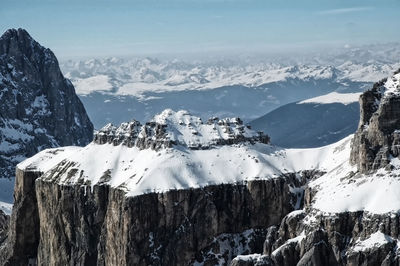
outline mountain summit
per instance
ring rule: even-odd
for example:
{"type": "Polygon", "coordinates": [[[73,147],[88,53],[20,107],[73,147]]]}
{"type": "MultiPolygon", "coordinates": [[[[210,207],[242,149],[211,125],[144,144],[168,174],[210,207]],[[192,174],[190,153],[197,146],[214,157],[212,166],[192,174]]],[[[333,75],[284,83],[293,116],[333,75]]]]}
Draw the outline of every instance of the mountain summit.
{"type": "MultiPolygon", "coordinates": [[[[12,178],[15,174],[15,165],[24,159],[33,155],[39,151],[48,148],[69,145],[84,145],[92,140],[93,132],[93,127],[80,100],[75,93],[75,89],[69,80],[65,79],[60,70],[57,59],[51,50],[43,47],[37,42],[23,29],[9,29],[0,38],[0,159],[0,178],[12,178]]],[[[4,179],[1,184],[0,201],[12,201],[12,188],[8,189],[4,186],[14,186],[11,182],[3,186],[4,179]]]]}

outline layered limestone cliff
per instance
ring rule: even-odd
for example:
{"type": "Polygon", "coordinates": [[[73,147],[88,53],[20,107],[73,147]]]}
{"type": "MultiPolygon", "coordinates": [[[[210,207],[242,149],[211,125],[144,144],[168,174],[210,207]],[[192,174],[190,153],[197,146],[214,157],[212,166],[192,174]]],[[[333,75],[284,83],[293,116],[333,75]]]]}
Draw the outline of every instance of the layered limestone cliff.
{"type": "Polygon", "coordinates": [[[319,175],[319,172],[304,172],[297,174],[288,174],[275,179],[250,181],[244,184],[235,184],[215,185],[197,189],[173,190],[162,193],[151,193],[134,197],[126,197],[125,193],[106,184],[96,185],[92,188],[85,186],[67,186],[41,180],[39,171],[18,171],[16,193],[19,203],[13,212],[10,239],[15,244],[2,251],[2,265],[24,265],[35,262],[39,265],[189,265],[193,264],[216,265],[221,261],[228,262],[239,253],[261,252],[266,231],[262,229],[280,223],[283,217],[300,206],[303,193],[302,186],[311,178],[319,175]],[[28,209],[31,214],[27,216],[24,214],[28,209]]]}
{"type": "Polygon", "coordinates": [[[361,112],[359,126],[354,138],[354,142],[351,157],[351,162],[357,165],[360,172],[365,173],[384,167],[389,163],[391,158],[399,156],[400,138],[400,73],[396,73],[392,76],[375,84],[373,88],[361,95],[360,100],[361,112]]]}
{"type": "Polygon", "coordinates": [[[400,224],[398,192],[400,188],[400,167],[397,156],[398,137],[400,102],[399,72],[395,75],[374,85],[372,89],[361,95],[360,99],[361,115],[359,127],[351,143],[351,151],[348,155],[348,161],[338,165],[335,169],[308,183],[304,195],[304,207],[285,216],[279,225],[268,227],[262,253],[238,256],[230,262],[232,266],[273,265],[400,265],[400,259],[400,224]]]}

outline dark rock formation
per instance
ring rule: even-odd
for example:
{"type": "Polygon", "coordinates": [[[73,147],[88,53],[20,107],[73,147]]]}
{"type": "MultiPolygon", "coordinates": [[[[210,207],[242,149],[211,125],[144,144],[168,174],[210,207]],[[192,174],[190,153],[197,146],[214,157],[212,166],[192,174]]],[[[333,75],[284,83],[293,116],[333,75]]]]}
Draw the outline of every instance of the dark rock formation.
{"type": "MultiPolygon", "coordinates": [[[[16,206],[12,216],[10,243],[7,250],[2,252],[2,265],[25,265],[30,261],[37,261],[38,265],[187,265],[196,261],[211,266],[217,257],[209,255],[209,250],[214,250],[216,254],[223,249],[224,240],[252,238],[247,242],[248,252],[262,252],[263,231],[255,228],[266,228],[280,223],[281,219],[297,205],[298,195],[290,191],[294,187],[301,187],[307,179],[299,179],[299,175],[293,174],[278,178],[267,180],[251,181],[245,184],[216,185],[197,189],[175,190],[163,193],[152,193],[134,197],[126,197],[124,192],[106,185],[84,186],[65,186],[37,179],[33,182],[41,173],[19,171],[17,176],[16,195],[16,206]],[[31,215],[27,216],[22,212],[30,209],[31,215]],[[254,228],[250,233],[245,231],[254,228]]],[[[236,256],[238,251],[226,250],[226,254],[220,257],[227,261],[236,256]]]]}
{"type": "Polygon", "coordinates": [[[0,245],[2,244],[7,237],[7,233],[9,225],[9,216],[5,214],[1,209],[0,212],[0,245]]]}
{"type": "Polygon", "coordinates": [[[252,260],[245,256],[236,258],[231,265],[265,265],[260,263],[259,258],[268,259],[268,265],[382,265],[397,265],[400,261],[400,257],[397,251],[397,239],[400,238],[400,218],[399,214],[388,214],[376,215],[363,212],[350,212],[326,215],[311,211],[307,213],[298,211],[285,217],[279,227],[270,227],[269,232],[265,241],[263,255],[253,256],[253,258],[257,258],[252,260]],[[357,250],[357,245],[362,241],[367,239],[377,232],[384,234],[388,242],[374,246],[366,247],[357,250]],[[248,264],[237,264],[241,261],[248,264]],[[311,217],[314,221],[309,221],[311,217]]]}
{"type": "Polygon", "coordinates": [[[36,260],[37,252],[37,246],[39,242],[39,222],[37,203],[35,191],[31,189],[34,187],[35,181],[40,175],[40,173],[32,171],[23,172],[17,169],[14,193],[15,201],[13,209],[7,241],[0,247],[0,265],[26,265],[30,262],[36,260]]]}
{"type": "Polygon", "coordinates": [[[93,132],[93,127],[80,100],[75,93],[74,88],[70,81],[64,78],[59,68],[58,62],[52,51],[43,47],[38,43],[23,29],[12,29],[5,32],[0,38],[0,146],[0,178],[9,178],[14,177],[16,164],[25,158],[33,155],[43,149],[57,146],[76,145],[84,146],[92,140],[93,132]]]}
{"type": "MultiPolygon", "coordinates": [[[[353,141],[351,156],[351,163],[356,165],[361,173],[366,173],[386,166],[389,162],[391,156],[396,157],[400,154],[400,125],[400,95],[396,93],[386,93],[386,79],[375,84],[372,89],[362,94],[360,98],[360,120],[358,128],[353,141]]],[[[399,75],[388,78],[398,83],[399,75]]]]}

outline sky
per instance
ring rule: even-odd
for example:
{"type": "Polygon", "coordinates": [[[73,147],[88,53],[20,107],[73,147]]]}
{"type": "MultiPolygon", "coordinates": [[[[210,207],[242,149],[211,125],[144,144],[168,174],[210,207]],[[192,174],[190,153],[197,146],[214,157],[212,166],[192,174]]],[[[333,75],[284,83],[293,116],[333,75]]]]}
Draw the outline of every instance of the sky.
{"type": "Polygon", "coordinates": [[[400,42],[400,0],[353,1],[321,0],[316,1],[302,0],[291,1],[285,0],[276,1],[270,0],[95,0],[0,0],[0,31],[3,32],[10,28],[24,28],[41,44],[52,49],[60,58],[75,57],[133,55],[181,54],[211,53],[209,54],[277,53],[319,50],[328,50],[335,47],[347,47],[368,44],[400,42]]]}

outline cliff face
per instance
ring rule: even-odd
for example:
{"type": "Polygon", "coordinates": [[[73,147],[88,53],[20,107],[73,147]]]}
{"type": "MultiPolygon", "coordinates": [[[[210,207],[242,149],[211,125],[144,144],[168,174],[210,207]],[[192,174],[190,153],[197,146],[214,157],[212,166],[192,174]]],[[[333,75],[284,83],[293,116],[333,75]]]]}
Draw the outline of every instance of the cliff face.
{"type": "Polygon", "coordinates": [[[183,111],[177,112],[167,110],[145,125],[141,125],[136,122],[126,123],[117,128],[110,125],[97,132],[94,142],[84,147],[68,147],[45,150],[18,165],[16,189],[16,201],[11,219],[9,238],[1,251],[1,263],[5,265],[25,265],[30,262],[41,265],[308,265],[394,265],[399,262],[398,248],[400,202],[382,203],[382,195],[389,199],[396,199],[400,183],[400,168],[391,162],[393,169],[380,169],[376,175],[366,175],[350,164],[350,153],[355,151],[351,137],[329,146],[313,149],[282,149],[263,143],[263,138],[235,120],[215,120],[205,123],[183,111]]]}
{"type": "Polygon", "coordinates": [[[71,145],[84,146],[92,140],[93,132],[93,126],[89,119],[83,106],[76,94],[73,86],[70,81],[64,78],[59,68],[58,62],[51,50],[43,47],[38,43],[23,29],[12,29],[5,32],[0,38],[0,156],[0,178],[14,178],[16,164],[44,149],[53,147],[71,145]]]}
{"type": "MultiPolygon", "coordinates": [[[[223,250],[222,245],[212,244],[216,237],[222,234],[239,234],[249,229],[265,228],[279,223],[284,216],[296,208],[301,187],[311,175],[304,173],[302,178],[298,175],[292,174],[269,180],[250,181],[246,184],[209,186],[204,188],[168,191],[163,193],[152,193],[134,197],[126,197],[123,191],[104,185],[96,185],[92,188],[83,186],[67,186],[44,181],[40,179],[32,183],[41,173],[18,171],[16,193],[18,204],[14,209],[12,216],[11,243],[2,258],[3,265],[25,265],[30,261],[37,261],[38,265],[188,265],[196,261],[212,265],[221,258],[204,254],[203,250],[213,246],[215,253],[219,254],[218,249],[223,250]],[[30,209],[31,215],[27,216],[22,212],[30,209]],[[295,187],[299,188],[299,192],[292,192],[295,187]]],[[[258,243],[247,249],[247,252],[261,252],[262,248],[259,235],[258,243]]],[[[221,254],[222,258],[228,262],[234,254],[221,254]]],[[[248,240],[248,233],[244,239],[248,240]]]]}
{"type": "Polygon", "coordinates": [[[387,79],[376,83],[372,89],[361,95],[360,100],[361,112],[359,125],[356,133],[354,137],[354,141],[351,156],[351,162],[357,165],[360,172],[365,173],[387,166],[391,158],[399,156],[400,134],[400,96],[398,92],[400,81],[400,74],[398,73],[387,79]]]}
{"type": "Polygon", "coordinates": [[[267,229],[263,253],[239,256],[232,261],[231,266],[276,265],[400,265],[399,245],[400,231],[400,220],[399,213],[400,203],[396,200],[400,183],[398,181],[399,172],[398,155],[400,116],[400,99],[399,72],[395,75],[374,85],[372,89],[362,94],[360,98],[360,105],[361,115],[358,129],[352,140],[349,161],[340,165],[334,170],[308,183],[304,197],[305,204],[302,210],[294,211],[283,218],[280,224],[267,229]]]}

